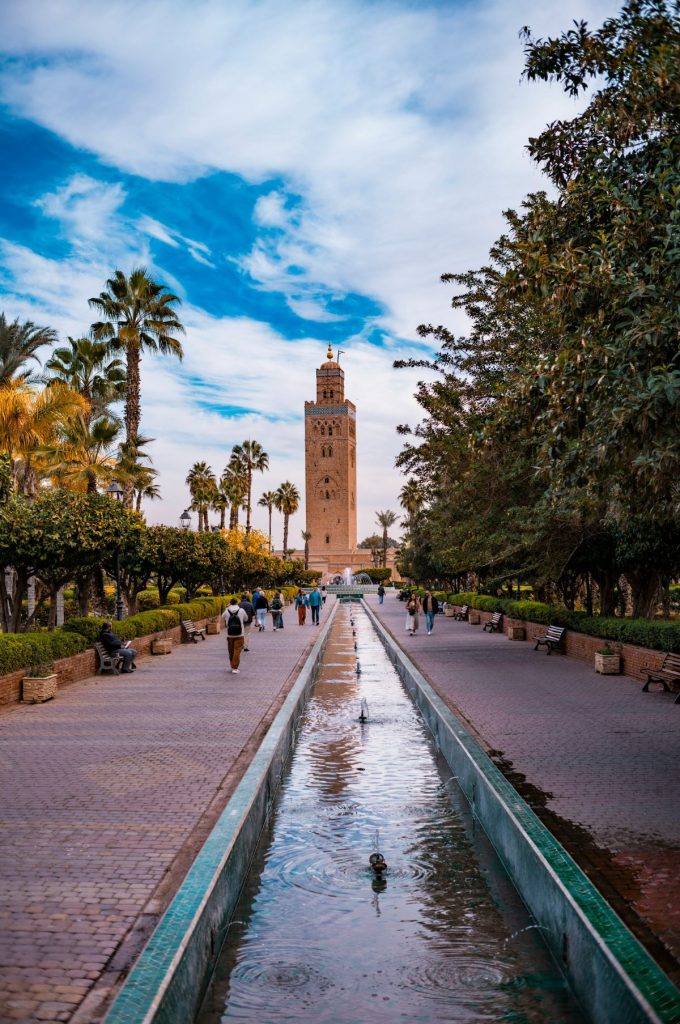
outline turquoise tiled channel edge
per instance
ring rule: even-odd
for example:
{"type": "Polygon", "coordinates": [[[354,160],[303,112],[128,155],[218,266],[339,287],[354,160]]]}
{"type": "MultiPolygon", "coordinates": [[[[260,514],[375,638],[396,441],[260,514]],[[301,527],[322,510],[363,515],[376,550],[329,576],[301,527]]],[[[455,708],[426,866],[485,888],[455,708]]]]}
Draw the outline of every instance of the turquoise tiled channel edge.
{"type": "Polygon", "coordinates": [[[182,884],[117,995],[105,1019],[105,1024],[190,1024],[198,1012],[257,844],[294,743],[296,726],[314,682],[330,629],[338,607],[336,601],[296,681],[269,729],[244,776],[190,868],[182,884]]]}
{"type": "Polygon", "coordinates": [[[424,716],[442,752],[520,894],[539,926],[557,962],[561,964],[579,1001],[595,1024],[680,1024],[680,992],[642,946],[554,836],[549,831],[434,690],[366,604],[362,602],[393,664],[424,716]]]}

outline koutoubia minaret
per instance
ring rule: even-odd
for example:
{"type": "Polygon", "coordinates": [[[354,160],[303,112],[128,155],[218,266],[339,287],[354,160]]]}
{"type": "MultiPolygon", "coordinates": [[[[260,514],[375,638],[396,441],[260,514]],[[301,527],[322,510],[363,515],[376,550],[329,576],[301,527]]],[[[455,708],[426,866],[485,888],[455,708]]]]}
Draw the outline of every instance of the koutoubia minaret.
{"type": "Polygon", "coordinates": [[[311,535],[309,542],[310,566],[322,572],[341,572],[357,560],[356,465],[356,408],[344,395],[344,372],[336,360],[329,344],[326,361],[316,371],[316,401],[305,403],[306,528],[311,535]]]}

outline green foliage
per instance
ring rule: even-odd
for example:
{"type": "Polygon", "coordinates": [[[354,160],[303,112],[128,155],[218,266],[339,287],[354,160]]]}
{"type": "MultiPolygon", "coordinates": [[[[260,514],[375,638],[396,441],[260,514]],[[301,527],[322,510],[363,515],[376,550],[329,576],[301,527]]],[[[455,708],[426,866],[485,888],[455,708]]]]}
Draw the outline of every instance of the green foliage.
{"type": "MultiPolygon", "coordinates": [[[[146,611],[158,608],[160,607],[160,600],[158,590],[147,589],[140,591],[137,598],[137,602],[139,611],[146,611]]],[[[171,594],[168,594],[168,604],[172,603],[170,600],[171,594]]],[[[180,602],[177,597],[175,603],[180,602]]]]}
{"type": "Polygon", "coordinates": [[[387,582],[391,576],[391,570],[392,569],[372,566],[366,566],[357,570],[357,574],[360,572],[368,575],[374,584],[387,582]]]}
{"type": "Polygon", "coordinates": [[[0,675],[23,669],[27,666],[44,663],[80,653],[89,646],[86,639],[76,634],[59,630],[47,633],[0,634],[0,675]]]}

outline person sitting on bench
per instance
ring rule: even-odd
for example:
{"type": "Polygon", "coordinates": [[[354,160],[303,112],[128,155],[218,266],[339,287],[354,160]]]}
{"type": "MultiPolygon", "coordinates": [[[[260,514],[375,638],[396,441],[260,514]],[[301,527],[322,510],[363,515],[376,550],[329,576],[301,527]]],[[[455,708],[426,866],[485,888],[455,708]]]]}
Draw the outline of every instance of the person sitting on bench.
{"type": "Polygon", "coordinates": [[[120,639],[116,634],[112,632],[112,624],[104,621],[97,641],[103,645],[107,653],[112,656],[118,653],[122,658],[123,663],[122,672],[129,673],[135,670],[136,666],[134,663],[137,653],[132,647],[125,647],[120,639]]]}

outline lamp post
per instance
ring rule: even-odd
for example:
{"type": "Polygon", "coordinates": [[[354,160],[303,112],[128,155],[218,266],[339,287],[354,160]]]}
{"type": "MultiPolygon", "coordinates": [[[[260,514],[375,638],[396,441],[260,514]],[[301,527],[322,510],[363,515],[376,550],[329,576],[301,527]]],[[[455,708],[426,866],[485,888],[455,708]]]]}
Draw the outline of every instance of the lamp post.
{"type": "MultiPolygon", "coordinates": [[[[121,590],[120,579],[120,552],[118,547],[116,547],[115,558],[115,571],[116,593],[115,615],[116,621],[121,621],[124,616],[124,609],[121,590]]],[[[118,503],[122,502],[124,498],[124,490],[117,481],[112,481],[106,491],[107,495],[118,503]]]]}
{"type": "Polygon", "coordinates": [[[189,530],[191,523],[191,517],[188,511],[189,510],[185,510],[179,518],[180,524],[183,530],[189,530]]]}

